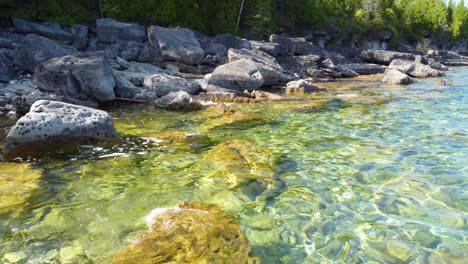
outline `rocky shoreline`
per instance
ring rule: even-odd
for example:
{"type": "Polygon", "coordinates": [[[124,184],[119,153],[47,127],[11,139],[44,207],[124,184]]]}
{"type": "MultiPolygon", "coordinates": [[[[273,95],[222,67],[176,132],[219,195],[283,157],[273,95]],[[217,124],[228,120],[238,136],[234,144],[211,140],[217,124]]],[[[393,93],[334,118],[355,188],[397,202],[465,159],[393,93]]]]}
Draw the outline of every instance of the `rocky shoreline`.
{"type": "Polygon", "coordinates": [[[50,144],[50,140],[68,142],[75,139],[104,140],[117,138],[111,119],[106,112],[94,109],[115,101],[124,101],[149,104],[169,110],[182,110],[189,111],[202,109],[210,102],[246,102],[270,100],[281,100],[281,96],[272,91],[289,92],[316,92],[322,90],[315,83],[319,81],[378,74],[384,74],[383,83],[403,85],[417,81],[417,78],[440,77],[452,66],[468,66],[468,57],[450,51],[430,50],[425,54],[409,48],[407,52],[345,48],[322,49],[303,38],[292,38],[275,34],[270,36],[269,41],[251,41],[227,34],[212,37],[187,29],[170,29],[157,26],[146,27],[137,24],[119,22],[112,19],[98,19],[94,25],[74,25],[69,29],[53,23],[44,23],[13,19],[14,28],[0,31],[0,115],[7,115],[15,118],[24,115],[9,132],[3,151],[6,156],[12,156],[22,145],[50,144]],[[91,131],[102,123],[106,126],[104,134],[91,131]],[[108,116],[102,120],[93,120],[94,114],[108,116]],[[31,129],[23,129],[27,124],[31,129]]]}

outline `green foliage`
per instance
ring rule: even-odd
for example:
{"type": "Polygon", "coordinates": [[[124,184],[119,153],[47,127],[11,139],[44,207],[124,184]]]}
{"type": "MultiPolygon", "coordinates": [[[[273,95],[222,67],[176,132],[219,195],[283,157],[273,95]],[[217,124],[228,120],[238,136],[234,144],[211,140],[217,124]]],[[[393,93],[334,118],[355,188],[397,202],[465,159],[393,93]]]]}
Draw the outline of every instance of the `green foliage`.
{"type": "Polygon", "coordinates": [[[276,31],[310,31],[316,29],[331,28],[338,29],[344,35],[357,39],[368,32],[390,28],[398,38],[416,42],[427,35],[441,36],[447,31],[453,39],[468,38],[468,10],[463,0],[458,5],[451,1],[446,4],[443,0],[81,0],[0,0],[0,18],[4,23],[11,16],[42,21],[55,21],[67,26],[72,24],[92,21],[103,12],[104,16],[114,18],[118,20],[139,22],[146,25],[153,24],[169,27],[184,27],[198,30],[210,34],[252,32],[257,36],[263,38],[276,31]],[[246,5],[240,11],[242,2],[246,5]]]}

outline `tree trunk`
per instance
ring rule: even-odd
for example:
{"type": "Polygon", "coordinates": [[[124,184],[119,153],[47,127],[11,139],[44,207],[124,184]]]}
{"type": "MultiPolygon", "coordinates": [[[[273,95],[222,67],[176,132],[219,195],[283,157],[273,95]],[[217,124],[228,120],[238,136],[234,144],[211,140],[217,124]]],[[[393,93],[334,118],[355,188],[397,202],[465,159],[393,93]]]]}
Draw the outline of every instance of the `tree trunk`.
{"type": "Polygon", "coordinates": [[[241,6],[239,12],[237,20],[237,28],[236,30],[240,31],[240,22],[244,6],[245,0],[242,0],[241,6]]]}

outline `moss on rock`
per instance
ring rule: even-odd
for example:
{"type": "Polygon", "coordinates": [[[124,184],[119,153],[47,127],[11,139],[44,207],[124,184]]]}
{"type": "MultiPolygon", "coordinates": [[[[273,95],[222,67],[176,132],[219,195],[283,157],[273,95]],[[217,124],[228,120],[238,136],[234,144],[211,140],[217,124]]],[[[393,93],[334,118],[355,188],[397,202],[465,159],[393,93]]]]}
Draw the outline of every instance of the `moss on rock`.
{"type": "Polygon", "coordinates": [[[135,242],[125,247],[114,256],[112,263],[116,264],[133,263],[246,263],[260,263],[259,259],[251,257],[251,248],[245,236],[234,218],[230,216],[214,205],[198,202],[186,202],[173,209],[161,210],[149,224],[149,231],[138,237],[135,242]]]}

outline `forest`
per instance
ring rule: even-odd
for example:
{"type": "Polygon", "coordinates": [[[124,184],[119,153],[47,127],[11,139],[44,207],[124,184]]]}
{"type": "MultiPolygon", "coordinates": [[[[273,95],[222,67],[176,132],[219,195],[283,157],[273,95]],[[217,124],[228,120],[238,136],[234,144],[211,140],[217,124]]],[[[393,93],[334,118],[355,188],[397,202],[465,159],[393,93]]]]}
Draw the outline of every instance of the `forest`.
{"type": "Polygon", "coordinates": [[[167,27],[183,27],[197,30],[209,34],[231,33],[245,37],[262,39],[273,33],[285,33],[296,34],[318,30],[352,38],[358,38],[367,32],[389,29],[394,33],[394,40],[404,40],[410,42],[416,42],[427,37],[446,40],[468,38],[468,10],[463,0],[458,2],[438,0],[0,0],[0,18],[3,25],[8,25],[9,18],[16,17],[42,21],[54,21],[66,26],[76,23],[90,22],[99,17],[110,17],[118,20],[139,22],[146,25],[155,24],[167,27]]]}

